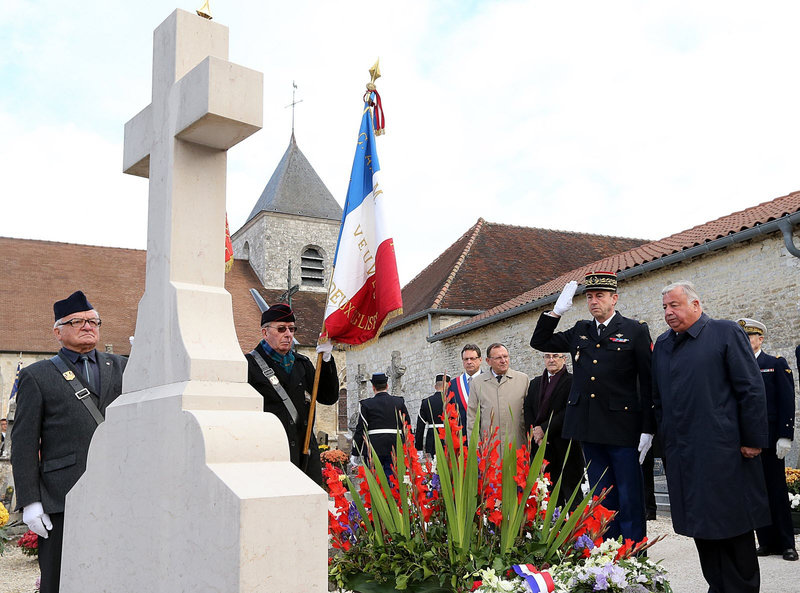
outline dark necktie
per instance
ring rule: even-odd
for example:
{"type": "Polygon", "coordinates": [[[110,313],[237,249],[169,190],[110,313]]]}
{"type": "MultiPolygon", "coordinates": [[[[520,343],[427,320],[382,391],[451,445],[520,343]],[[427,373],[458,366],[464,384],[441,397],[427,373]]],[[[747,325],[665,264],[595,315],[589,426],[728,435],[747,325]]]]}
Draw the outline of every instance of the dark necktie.
{"type": "Polygon", "coordinates": [[[502,378],[502,376],[501,375],[497,375],[496,378],[498,383],[500,383],[502,378]]]}
{"type": "Polygon", "coordinates": [[[598,336],[599,338],[602,334],[606,326],[604,324],[600,323],[597,327],[598,336]]]}
{"type": "Polygon", "coordinates": [[[78,361],[82,363],[82,371],[88,388],[92,388],[92,383],[90,371],[89,366],[89,359],[85,354],[81,354],[78,358],[78,361]]]}

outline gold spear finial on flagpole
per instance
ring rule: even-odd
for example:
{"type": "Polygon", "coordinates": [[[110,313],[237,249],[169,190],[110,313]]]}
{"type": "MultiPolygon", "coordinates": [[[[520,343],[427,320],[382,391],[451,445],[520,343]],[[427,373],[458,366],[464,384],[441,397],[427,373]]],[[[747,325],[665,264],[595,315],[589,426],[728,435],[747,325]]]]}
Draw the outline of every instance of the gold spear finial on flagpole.
{"type": "Polygon", "coordinates": [[[375,82],[381,75],[379,67],[379,59],[377,59],[375,63],[369,70],[370,75],[371,79],[369,83],[367,83],[367,90],[371,91],[375,91],[375,82]]]}
{"type": "Polygon", "coordinates": [[[205,19],[212,20],[212,16],[211,16],[209,4],[209,0],[205,0],[203,5],[198,9],[196,11],[197,14],[205,19]]]}

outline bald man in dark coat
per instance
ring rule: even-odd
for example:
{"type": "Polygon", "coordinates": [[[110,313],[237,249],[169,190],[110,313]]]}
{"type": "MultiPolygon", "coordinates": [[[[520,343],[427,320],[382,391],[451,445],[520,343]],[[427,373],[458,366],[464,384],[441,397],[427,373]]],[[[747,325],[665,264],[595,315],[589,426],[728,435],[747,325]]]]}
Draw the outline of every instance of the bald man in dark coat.
{"type": "Polygon", "coordinates": [[[656,339],[652,358],[653,402],[668,464],[666,469],[672,519],[675,532],[694,538],[705,578],[714,592],[758,593],[760,577],[753,530],[770,523],[770,515],[760,456],[761,450],[768,446],[767,411],[764,384],[747,336],[737,323],[713,319],[704,314],[697,294],[690,282],[680,282],[666,287],[662,292],[666,323],[672,328],[656,339]]]}

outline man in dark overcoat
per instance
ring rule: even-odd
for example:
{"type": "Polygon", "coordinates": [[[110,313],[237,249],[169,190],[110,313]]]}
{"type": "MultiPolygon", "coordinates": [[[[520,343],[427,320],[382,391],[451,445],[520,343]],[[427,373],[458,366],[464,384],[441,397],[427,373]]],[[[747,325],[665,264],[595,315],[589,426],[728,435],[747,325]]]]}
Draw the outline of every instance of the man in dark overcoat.
{"type": "MultiPolygon", "coordinates": [[[[435,379],[435,393],[421,401],[415,432],[415,447],[420,452],[426,453],[432,456],[436,454],[435,439],[439,439],[439,429],[444,427],[444,403],[442,391],[450,383],[450,377],[440,373],[435,379]]],[[[458,434],[453,436],[457,438],[458,434]]]]}
{"type": "MultiPolygon", "coordinates": [[[[561,476],[562,482],[557,504],[563,507],[576,488],[581,484],[584,471],[584,461],[580,443],[576,441],[571,442],[561,436],[568,396],[572,385],[572,376],[565,367],[566,355],[559,353],[544,353],[545,371],[532,380],[523,404],[526,433],[531,435],[531,459],[542,445],[546,432],[545,457],[549,462],[547,469],[550,475],[551,489],[561,476]]],[[[580,492],[573,503],[576,504],[581,500],[580,492]]]]}
{"type": "MultiPolygon", "coordinates": [[[[296,320],[293,310],[286,304],[275,304],[262,313],[261,323],[262,339],[253,351],[245,355],[248,362],[248,382],[262,395],[264,402],[264,411],[275,414],[284,426],[287,436],[292,463],[303,469],[302,450],[308,423],[309,408],[315,373],[314,365],[309,358],[293,350],[294,336],[297,330],[296,320]]],[[[335,361],[331,354],[331,343],[327,342],[316,347],[323,355],[317,397],[317,402],[326,405],[336,404],[339,396],[339,383],[335,361]]],[[[322,477],[319,448],[312,430],[305,473],[318,484],[322,485],[322,477]]]]}
{"type": "Polygon", "coordinates": [[[99,339],[101,319],[82,291],[78,291],[54,304],[54,336],[62,346],[55,358],[37,362],[20,370],[11,457],[18,507],[23,508],[23,522],[39,536],[40,593],[57,593],[59,586],[66,495],[85,471],[88,451],[92,437],[107,408],[121,393],[123,372],[127,361],[124,357],[95,350],[99,339]]]}
{"type": "Polygon", "coordinates": [[[766,396],[769,438],[769,446],[762,450],[761,457],[770,508],[771,524],[756,530],[759,545],[756,555],[765,556],[779,553],[786,561],[797,561],[798,555],[795,546],[790,504],[786,480],[784,458],[791,448],[794,430],[795,404],[795,392],[792,372],[784,358],[770,355],[761,349],[765,338],[766,326],[757,320],[741,317],[737,322],[747,334],[764,382],[766,396]]]}
{"type": "Polygon", "coordinates": [[[410,422],[410,416],[402,397],[393,396],[388,393],[388,377],[383,373],[375,373],[370,379],[374,396],[360,402],[360,411],[358,424],[353,439],[353,448],[352,455],[354,464],[359,456],[364,463],[370,464],[372,458],[370,446],[374,449],[387,476],[392,473],[392,453],[395,449],[397,441],[397,436],[399,432],[404,443],[404,426],[410,422]]]}
{"type": "Polygon", "coordinates": [[[653,353],[653,397],[659,429],[668,463],[666,470],[674,532],[694,538],[704,576],[710,586],[709,591],[746,593],[759,591],[760,579],[753,530],[769,524],[770,516],[760,457],[761,450],[768,445],[767,415],[764,385],[747,337],[739,325],[731,321],[712,319],[703,313],[699,297],[691,283],[683,281],[665,287],[662,292],[665,319],[670,329],[657,338],[653,353]]]}
{"type": "Polygon", "coordinates": [[[655,428],[651,396],[651,340],[647,325],[643,322],[624,317],[614,309],[618,300],[616,274],[609,272],[593,272],[585,276],[585,295],[592,319],[578,322],[569,330],[554,333],[561,316],[571,308],[577,284],[574,280],[566,285],[552,311],[540,315],[530,343],[532,347],[543,352],[569,352],[572,356],[574,377],[567,403],[562,437],[581,442],[586,463],[589,482],[600,490],[613,486],[603,505],[619,512],[607,531],[607,537],[615,538],[621,535],[638,542],[644,538],[646,531],[643,478],[640,465],[651,445],[655,428]]]}

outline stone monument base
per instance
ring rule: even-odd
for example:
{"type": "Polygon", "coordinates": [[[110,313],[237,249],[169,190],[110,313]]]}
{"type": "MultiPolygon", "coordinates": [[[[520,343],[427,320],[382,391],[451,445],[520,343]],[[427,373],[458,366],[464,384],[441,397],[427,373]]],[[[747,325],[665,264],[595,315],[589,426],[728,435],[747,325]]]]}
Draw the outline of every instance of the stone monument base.
{"type": "MultiPolygon", "coordinates": [[[[61,593],[107,592],[122,593],[232,592],[310,593],[327,591],[327,497],[325,492],[291,463],[284,429],[275,416],[255,410],[183,410],[184,401],[208,397],[208,386],[189,382],[124,394],[108,408],[105,422],[97,429],[90,448],[86,472],[68,495],[61,581],[61,593]]],[[[248,384],[215,384],[214,391],[227,386],[230,394],[244,398],[247,389],[254,405],[261,406],[248,384]]]]}

